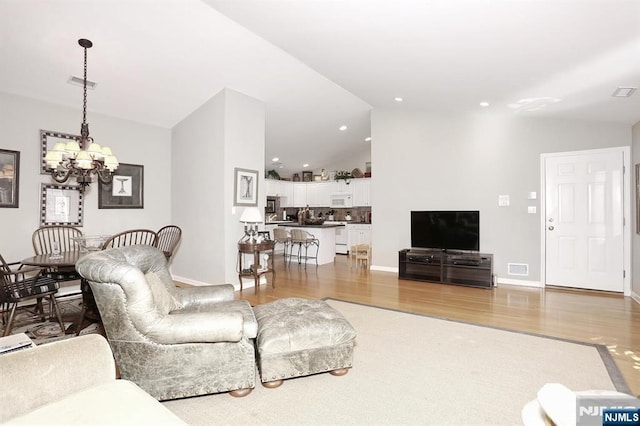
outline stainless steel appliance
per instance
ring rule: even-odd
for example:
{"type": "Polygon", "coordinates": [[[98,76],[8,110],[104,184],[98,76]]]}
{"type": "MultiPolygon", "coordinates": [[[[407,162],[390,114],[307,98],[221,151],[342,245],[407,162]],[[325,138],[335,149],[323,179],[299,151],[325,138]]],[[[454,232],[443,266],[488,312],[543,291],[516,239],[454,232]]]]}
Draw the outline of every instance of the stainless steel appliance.
{"type": "Polygon", "coordinates": [[[335,238],[336,244],[336,254],[348,254],[348,234],[346,224],[347,226],[347,221],[325,221],[324,224],[344,225],[335,228],[336,230],[335,238]]]}

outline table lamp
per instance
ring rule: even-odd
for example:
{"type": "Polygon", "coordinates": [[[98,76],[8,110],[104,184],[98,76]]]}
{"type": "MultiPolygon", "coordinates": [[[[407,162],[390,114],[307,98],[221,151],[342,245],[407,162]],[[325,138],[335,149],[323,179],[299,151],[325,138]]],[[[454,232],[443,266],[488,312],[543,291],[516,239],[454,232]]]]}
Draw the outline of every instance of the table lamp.
{"type": "Polygon", "coordinates": [[[263,221],[261,213],[257,207],[246,207],[242,213],[239,221],[244,223],[244,235],[241,240],[243,240],[248,236],[248,242],[255,243],[255,236],[258,230],[258,223],[261,223],[263,221]]]}

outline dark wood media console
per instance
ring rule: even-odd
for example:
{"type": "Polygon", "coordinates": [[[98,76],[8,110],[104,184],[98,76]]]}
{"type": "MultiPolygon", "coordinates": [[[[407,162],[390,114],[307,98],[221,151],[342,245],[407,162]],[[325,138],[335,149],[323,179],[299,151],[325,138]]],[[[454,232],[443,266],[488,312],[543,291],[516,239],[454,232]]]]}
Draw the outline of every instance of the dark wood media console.
{"type": "Polygon", "coordinates": [[[460,252],[450,251],[445,252],[437,250],[416,250],[404,249],[399,252],[399,278],[470,286],[490,289],[493,285],[493,254],[460,252]]]}

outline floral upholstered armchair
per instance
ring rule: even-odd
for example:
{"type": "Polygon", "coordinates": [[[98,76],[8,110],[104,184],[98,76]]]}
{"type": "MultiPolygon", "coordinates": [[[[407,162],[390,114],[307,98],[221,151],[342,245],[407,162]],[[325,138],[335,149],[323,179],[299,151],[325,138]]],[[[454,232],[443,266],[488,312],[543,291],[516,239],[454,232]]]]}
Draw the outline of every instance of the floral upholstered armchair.
{"type": "Polygon", "coordinates": [[[229,284],[181,288],[175,286],[169,273],[165,256],[158,248],[142,245],[133,245],[89,254],[81,258],[75,268],[90,284],[110,344],[122,378],[130,380],[159,400],[171,399],[212,393],[229,392],[235,396],[245,396],[255,387],[255,360],[253,340],[257,333],[257,323],[252,309],[248,302],[234,299],[234,288],[229,284]]]}

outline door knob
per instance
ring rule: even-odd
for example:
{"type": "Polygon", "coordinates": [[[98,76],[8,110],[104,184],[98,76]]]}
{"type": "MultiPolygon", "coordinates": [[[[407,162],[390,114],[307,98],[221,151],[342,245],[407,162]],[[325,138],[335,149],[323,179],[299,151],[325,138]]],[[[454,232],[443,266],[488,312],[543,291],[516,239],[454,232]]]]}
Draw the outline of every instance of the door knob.
{"type": "Polygon", "coordinates": [[[551,231],[555,230],[554,229],[554,226],[550,226],[547,228],[551,231]]]}

